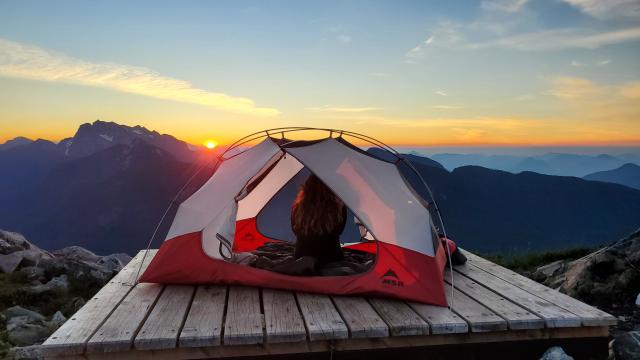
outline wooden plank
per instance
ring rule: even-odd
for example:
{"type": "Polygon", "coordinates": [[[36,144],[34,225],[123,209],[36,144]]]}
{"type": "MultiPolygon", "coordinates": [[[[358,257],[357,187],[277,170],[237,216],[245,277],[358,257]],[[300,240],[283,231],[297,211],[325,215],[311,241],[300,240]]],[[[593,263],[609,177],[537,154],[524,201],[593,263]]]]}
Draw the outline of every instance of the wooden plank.
{"type": "Polygon", "coordinates": [[[209,286],[199,286],[194,297],[186,321],[179,338],[179,346],[184,347],[215,346],[221,344],[221,335],[226,302],[227,290],[227,286],[211,285],[209,286]]]}
{"type": "Polygon", "coordinates": [[[160,296],[136,337],[134,341],[134,347],[141,350],[164,349],[176,347],[179,334],[186,317],[195,289],[193,286],[180,285],[167,285],[160,296]]]}
{"type": "MultiPolygon", "coordinates": [[[[166,359],[201,359],[239,357],[252,357],[282,355],[292,355],[285,358],[298,358],[294,354],[326,352],[334,352],[367,350],[384,348],[391,349],[399,349],[420,346],[428,347],[433,346],[454,346],[462,344],[486,344],[510,342],[517,343],[526,349],[530,340],[543,339],[564,339],[585,342],[596,340],[606,341],[609,332],[608,327],[551,328],[500,332],[448,334],[421,336],[393,337],[382,339],[377,338],[369,339],[364,338],[314,342],[301,344],[310,345],[306,347],[297,347],[295,343],[285,343],[254,345],[193,347],[169,349],[158,351],[147,351],[133,350],[117,353],[94,353],[88,354],[81,359],[110,360],[116,359],[121,360],[131,359],[136,360],[147,359],[151,360],[166,359]]],[[[366,357],[371,352],[361,353],[361,357],[366,357]]],[[[316,354],[307,354],[311,357],[320,357],[316,354]]],[[[389,352],[389,356],[393,356],[393,352],[389,352]]],[[[17,351],[26,349],[22,348],[17,351]]]]}
{"type": "Polygon", "coordinates": [[[259,289],[247,287],[231,286],[229,290],[227,305],[226,320],[224,330],[224,343],[227,345],[250,344],[260,344],[264,342],[263,325],[263,319],[260,307],[260,298],[259,289]]]}
{"type": "Polygon", "coordinates": [[[269,289],[262,289],[262,298],[265,322],[266,340],[268,343],[289,342],[298,342],[306,340],[306,331],[302,317],[298,309],[294,294],[292,292],[269,289]]]}
{"type": "MultiPolygon", "coordinates": [[[[84,352],[86,343],[92,335],[102,324],[131,289],[140,265],[145,253],[143,249],[121,271],[90,300],[42,344],[42,351],[49,356],[62,355],[78,355],[84,352]]],[[[158,250],[149,250],[142,267],[141,273],[145,270],[158,250]]]]}
{"type": "Polygon", "coordinates": [[[425,335],[429,334],[429,324],[425,321],[417,314],[404,302],[395,300],[378,298],[371,298],[369,301],[373,307],[389,327],[389,331],[392,336],[419,335],[425,335]]]}
{"type": "Polygon", "coordinates": [[[543,299],[567,310],[580,317],[584,326],[605,326],[614,325],[618,322],[615,317],[603,311],[557,291],[518,274],[512,271],[464,250],[462,251],[468,259],[468,263],[494,275],[510,283],[543,299]]]}
{"type": "MultiPolygon", "coordinates": [[[[546,322],[538,316],[510,301],[469,278],[461,275],[454,271],[453,281],[457,289],[472,298],[497,314],[507,321],[508,327],[513,330],[544,328],[546,322]]],[[[450,282],[451,276],[451,272],[447,269],[444,277],[450,282]]]]}
{"type": "Polygon", "coordinates": [[[454,288],[452,301],[450,288],[445,291],[448,302],[451,306],[452,310],[468,322],[472,333],[473,332],[503,331],[507,329],[507,324],[505,320],[484,306],[458,290],[454,288]]]}
{"type": "Polygon", "coordinates": [[[414,302],[413,302],[406,303],[420,316],[429,323],[432,334],[443,334],[466,333],[469,331],[467,322],[447,307],[443,307],[414,302]]]}
{"type": "Polygon", "coordinates": [[[311,341],[337,339],[344,339],[348,337],[348,328],[333,304],[330,298],[326,295],[303,293],[297,293],[296,297],[311,341]]]}
{"type": "Polygon", "coordinates": [[[456,272],[463,274],[478,283],[498,293],[503,297],[512,301],[525,308],[531,312],[543,318],[547,327],[577,327],[581,325],[581,318],[572,313],[549,302],[537,297],[532,294],[489,273],[481,270],[471,265],[464,265],[455,267],[456,272]]]}
{"type": "Polygon", "coordinates": [[[335,296],[332,299],[338,311],[344,320],[349,330],[351,338],[366,338],[389,337],[389,328],[382,319],[365,299],[361,297],[335,296]]]}
{"type": "Polygon", "coordinates": [[[162,284],[155,284],[141,283],[134,287],[127,295],[105,322],[90,339],[87,344],[87,352],[114,352],[127,350],[131,348],[134,339],[143,322],[158,298],[163,288],[162,284]]]}

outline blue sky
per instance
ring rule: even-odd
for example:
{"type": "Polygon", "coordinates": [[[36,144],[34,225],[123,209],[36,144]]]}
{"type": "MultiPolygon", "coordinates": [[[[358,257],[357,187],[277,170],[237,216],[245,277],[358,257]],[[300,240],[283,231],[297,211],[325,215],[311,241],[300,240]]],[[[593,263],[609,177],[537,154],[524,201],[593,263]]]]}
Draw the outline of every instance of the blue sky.
{"type": "Polygon", "coordinates": [[[223,142],[252,130],[283,125],[330,126],[368,132],[398,144],[421,145],[640,145],[640,1],[610,0],[496,0],[453,2],[429,1],[191,1],[173,2],[155,1],[63,2],[2,0],[0,10],[0,140],[18,135],[59,139],[72,134],[78,124],[100,118],[131,124],[140,124],[196,142],[212,137],[223,142]]]}

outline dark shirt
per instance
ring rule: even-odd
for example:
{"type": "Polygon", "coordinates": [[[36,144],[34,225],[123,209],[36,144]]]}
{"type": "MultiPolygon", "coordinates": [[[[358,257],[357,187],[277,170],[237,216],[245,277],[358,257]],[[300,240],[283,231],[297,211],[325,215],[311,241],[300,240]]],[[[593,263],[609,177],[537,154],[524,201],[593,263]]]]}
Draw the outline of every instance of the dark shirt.
{"type": "Polygon", "coordinates": [[[296,234],[295,258],[297,259],[304,256],[309,256],[317,259],[319,265],[323,265],[330,262],[339,261],[343,259],[342,249],[340,243],[339,238],[345,227],[347,215],[346,206],[343,206],[343,221],[328,233],[324,234],[310,234],[306,236],[300,234],[296,234]]]}

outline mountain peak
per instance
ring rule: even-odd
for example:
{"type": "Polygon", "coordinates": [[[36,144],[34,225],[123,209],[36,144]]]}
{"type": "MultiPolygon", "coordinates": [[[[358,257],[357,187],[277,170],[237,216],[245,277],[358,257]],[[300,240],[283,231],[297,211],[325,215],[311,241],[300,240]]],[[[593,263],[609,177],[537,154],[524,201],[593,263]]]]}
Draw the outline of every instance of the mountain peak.
{"type": "Polygon", "coordinates": [[[188,144],[169,135],[161,134],[156,131],[152,131],[140,125],[132,126],[123,125],[113,122],[109,122],[98,119],[92,123],[85,123],[80,126],[73,138],[66,139],[60,142],[60,146],[64,148],[65,155],[69,157],[80,157],[87,156],[115,145],[133,145],[134,141],[140,140],[157,147],[172,154],[177,160],[192,162],[198,154],[188,144]]]}
{"type": "Polygon", "coordinates": [[[34,141],[25,137],[19,136],[10,140],[9,140],[2,144],[0,144],[0,151],[9,149],[29,144],[33,142],[34,141]]]}

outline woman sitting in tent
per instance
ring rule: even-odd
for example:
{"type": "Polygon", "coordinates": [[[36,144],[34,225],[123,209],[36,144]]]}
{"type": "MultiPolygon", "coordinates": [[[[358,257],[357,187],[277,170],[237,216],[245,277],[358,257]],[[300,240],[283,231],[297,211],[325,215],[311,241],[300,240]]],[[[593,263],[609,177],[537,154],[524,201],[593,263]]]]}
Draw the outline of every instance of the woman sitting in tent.
{"type": "Polygon", "coordinates": [[[319,270],[325,265],[343,260],[343,252],[339,241],[340,235],[346,226],[347,210],[344,204],[318,177],[312,174],[301,187],[291,208],[291,223],[293,232],[296,237],[294,256],[292,262],[287,261],[275,266],[271,270],[276,272],[293,275],[317,275],[319,270]]]}
{"type": "Polygon", "coordinates": [[[315,175],[311,175],[305,182],[299,191],[291,210],[291,223],[293,231],[297,239],[295,249],[295,258],[310,257],[315,259],[320,266],[330,262],[342,260],[343,256],[339,238],[345,227],[347,215],[347,209],[343,202],[315,175]]]}

